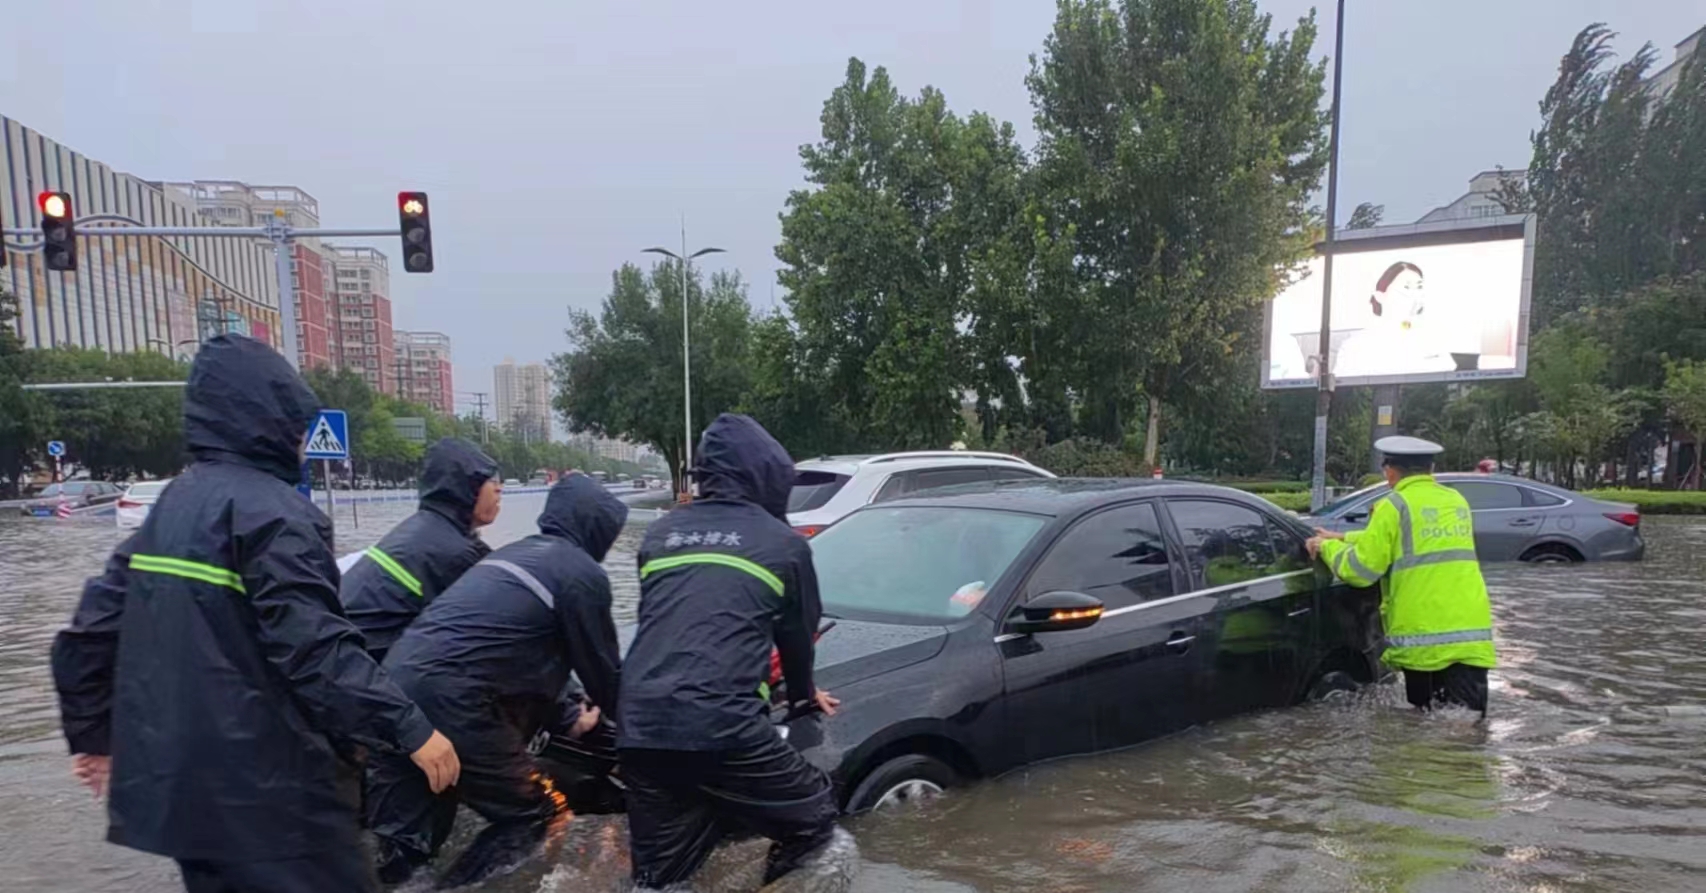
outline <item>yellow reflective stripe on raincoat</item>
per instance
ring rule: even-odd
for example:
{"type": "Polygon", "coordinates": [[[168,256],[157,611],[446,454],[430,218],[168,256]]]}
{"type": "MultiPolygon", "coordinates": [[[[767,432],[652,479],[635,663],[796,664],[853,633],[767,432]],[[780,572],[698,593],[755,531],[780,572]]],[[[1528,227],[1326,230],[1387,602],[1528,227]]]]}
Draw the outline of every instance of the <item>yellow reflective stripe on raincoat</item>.
{"type": "Polygon", "coordinates": [[[143,572],[174,576],[229,588],[247,594],[239,574],[219,567],[187,560],[153,555],[135,554],[130,557],[129,565],[131,569],[143,572]]]}
{"type": "Polygon", "coordinates": [[[376,547],[369,547],[363,553],[376,562],[404,587],[409,592],[417,597],[421,597],[423,593],[423,587],[419,580],[411,574],[396,561],[376,547]]]}
{"type": "Polygon", "coordinates": [[[779,597],[785,596],[785,587],[781,579],[764,567],[747,559],[722,553],[689,553],[654,559],[640,568],[639,576],[642,581],[654,573],[680,567],[692,565],[715,565],[742,571],[762,581],[779,597]]]}

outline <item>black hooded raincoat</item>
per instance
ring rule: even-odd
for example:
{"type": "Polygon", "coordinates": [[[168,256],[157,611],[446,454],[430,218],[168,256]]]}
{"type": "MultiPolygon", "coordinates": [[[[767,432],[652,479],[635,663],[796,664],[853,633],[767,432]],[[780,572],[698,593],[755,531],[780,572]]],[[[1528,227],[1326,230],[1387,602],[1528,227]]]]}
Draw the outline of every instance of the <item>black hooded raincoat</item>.
{"type": "Polygon", "coordinates": [[[498,474],[497,463],[469,441],[444,437],[428,450],[421,477],[419,510],[392,529],[345,575],[339,592],[347,614],[364,635],[368,648],[378,661],[426,606],[491,550],[474,532],[473,513],[482,486],[498,474]]]}
{"type": "Polygon", "coordinates": [[[613,715],[619,683],[620,650],[612,617],[609,581],[600,564],[626,522],[628,507],[587,475],[569,475],[550,490],[538,522],[540,533],[504,546],[473,567],[423,611],[391,649],[385,667],[455,745],[463,766],[457,789],[434,797],[418,772],[411,774],[396,758],[377,762],[369,773],[368,806],[370,826],[383,842],[418,862],[437,850],[449,828],[442,818],[458,799],[496,825],[538,822],[556,811],[536,775],[526,748],[532,735],[555,722],[572,670],[592,701],[613,715]]]}
{"type": "Polygon", "coordinates": [[[102,576],[89,580],[70,627],[57,635],[51,658],[71,752],[112,755],[109,841],[178,859],[246,863],[285,860],[359,847],[356,775],[338,752],[352,742],[383,752],[411,753],[425,744],[434,730],[424,715],[392,684],[364,648],[361,635],[341,612],[329,520],[295,490],[304,436],[318,409],[316,398],[282,356],[258,341],[228,334],[208,341],[198,354],[184,392],[185,435],[194,464],[165,489],[141,529],[114,553],[102,576]]]}

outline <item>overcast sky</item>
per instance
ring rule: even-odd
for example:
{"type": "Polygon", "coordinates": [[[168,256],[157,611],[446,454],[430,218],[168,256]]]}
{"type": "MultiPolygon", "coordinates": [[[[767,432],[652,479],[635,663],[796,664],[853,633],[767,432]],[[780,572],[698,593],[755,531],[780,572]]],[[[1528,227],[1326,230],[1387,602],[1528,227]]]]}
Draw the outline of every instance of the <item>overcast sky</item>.
{"type": "MultiPolygon", "coordinates": [[[[849,55],[886,68],[904,93],[936,85],[958,113],[981,109],[1015,123],[1029,146],[1031,111],[1023,79],[1053,20],[1048,0],[866,0],[860,3],[514,0],[481,3],[409,0],[13,0],[0,18],[0,111],[95,159],[150,179],[229,179],[300,186],[317,197],[328,226],[394,226],[394,192],[412,187],[432,193],[436,274],[402,275],[393,239],[374,243],[392,256],[394,315],[398,328],[440,330],[453,337],[458,392],[490,391],[495,362],[541,360],[564,348],[565,307],[597,308],[614,268],[654,244],[679,247],[679,216],[685,213],[691,249],[713,244],[730,252],[712,259],[745,272],[756,307],[771,306],[781,204],[801,182],[797,147],[816,139],[822,102],[842,78],[849,55]]],[[[1624,56],[1651,40],[1669,63],[1673,44],[1706,23],[1700,0],[1351,0],[1346,40],[1341,221],[1360,200],[1385,203],[1388,223],[1410,220],[1457,197],[1477,170],[1526,165],[1537,106],[1575,32],[1594,20],[1610,24],[1624,56]]],[[[1279,27],[1288,27],[1312,5],[1301,0],[1265,0],[1279,27]]],[[[1332,50],[1332,2],[1323,4],[1318,56],[1332,50]]]]}

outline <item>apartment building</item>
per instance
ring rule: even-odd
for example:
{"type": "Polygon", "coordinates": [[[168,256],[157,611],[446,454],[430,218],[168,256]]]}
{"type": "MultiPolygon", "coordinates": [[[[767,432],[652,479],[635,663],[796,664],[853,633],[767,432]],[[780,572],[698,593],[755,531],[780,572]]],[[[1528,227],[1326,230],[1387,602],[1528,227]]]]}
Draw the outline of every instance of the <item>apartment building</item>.
{"type": "Polygon", "coordinates": [[[395,337],[397,392],[400,398],[425,405],[444,415],[454,414],[454,394],[450,337],[442,333],[397,331],[395,337]]]}

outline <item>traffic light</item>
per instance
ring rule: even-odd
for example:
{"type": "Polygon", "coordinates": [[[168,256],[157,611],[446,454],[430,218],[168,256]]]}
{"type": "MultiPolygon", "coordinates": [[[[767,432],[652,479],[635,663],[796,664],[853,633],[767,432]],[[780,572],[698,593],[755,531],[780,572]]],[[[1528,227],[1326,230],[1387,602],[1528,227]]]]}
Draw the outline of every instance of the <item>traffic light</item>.
{"type": "Polygon", "coordinates": [[[53,271],[73,272],[77,270],[77,246],[74,229],[74,217],[70,195],[64,192],[48,191],[40,193],[38,198],[41,220],[41,230],[44,241],[44,258],[46,269],[53,271]]]}
{"type": "Polygon", "coordinates": [[[400,192],[398,198],[404,270],[411,273],[430,273],[434,270],[430,226],[430,218],[427,193],[421,192],[400,192]]]}

